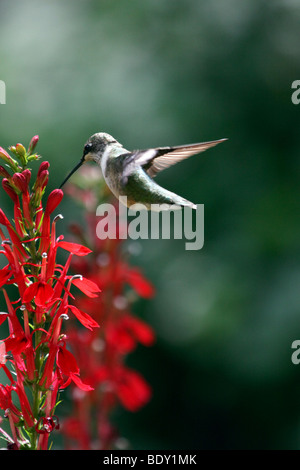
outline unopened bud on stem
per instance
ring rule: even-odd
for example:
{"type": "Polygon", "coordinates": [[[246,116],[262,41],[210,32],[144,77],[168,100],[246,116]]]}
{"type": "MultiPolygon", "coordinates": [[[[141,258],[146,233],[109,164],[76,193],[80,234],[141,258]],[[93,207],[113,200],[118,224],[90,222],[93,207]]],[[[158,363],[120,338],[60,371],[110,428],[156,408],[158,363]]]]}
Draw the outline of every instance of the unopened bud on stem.
{"type": "Polygon", "coordinates": [[[36,135],[31,139],[28,149],[28,156],[30,156],[33,152],[39,140],[39,137],[40,136],[36,135]]]}

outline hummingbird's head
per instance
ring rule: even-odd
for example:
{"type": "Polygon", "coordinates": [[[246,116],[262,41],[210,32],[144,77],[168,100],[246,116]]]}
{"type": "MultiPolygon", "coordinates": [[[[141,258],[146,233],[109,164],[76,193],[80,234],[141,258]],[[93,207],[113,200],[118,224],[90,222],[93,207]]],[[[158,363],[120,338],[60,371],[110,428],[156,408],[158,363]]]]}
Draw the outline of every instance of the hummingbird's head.
{"type": "Polygon", "coordinates": [[[60,189],[76,170],[83,164],[88,161],[93,161],[99,164],[101,163],[101,159],[104,153],[109,147],[113,145],[122,147],[122,145],[118,142],[110,135],[106,133],[96,133],[89,138],[85,144],[83,151],[83,155],[80,161],[68,175],[60,186],[60,189]]]}
{"type": "Polygon", "coordinates": [[[89,138],[85,144],[83,152],[83,156],[82,158],[83,162],[89,161],[93,161],[99,164],[104,153],[108,148],[108,147],[113,145],[117,145],[122,146],[114,138],[110,135],[106,133],[96,133],[89,138]]]}

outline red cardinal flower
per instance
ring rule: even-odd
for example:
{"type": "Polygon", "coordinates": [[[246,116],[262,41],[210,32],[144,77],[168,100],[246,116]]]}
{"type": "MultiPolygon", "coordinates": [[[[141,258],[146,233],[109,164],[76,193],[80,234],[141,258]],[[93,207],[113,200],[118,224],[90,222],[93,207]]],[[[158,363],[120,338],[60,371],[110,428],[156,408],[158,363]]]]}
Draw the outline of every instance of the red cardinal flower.
{"type": "MultiPolygon", "coordinates": [[[[42,162],[35,181],[31,183],[31,171],[25,167],[39,157],[33,152],[38,140],[38,136],[34,136],[29,145],[28,152],[22,143],[10,148],[18,160],[12,159],[8,153],[0,147],[0,156],[10,168],[11,174],[0,166],[0,175],[2,179],[2,187],[10,197],[13,204],[12,222],[0,208],[0,225],[5,226],[0,231],[2,243],[1,253],[5,260],[0,269],[0,288],[6,302],[7,312],[0,312],[0,325],[7,321],[9,332],[9,336],[0,340],[0,368],[6,375],[10,385],[0,385],[0,408],[4,409],[11,429],[12,438],[0,428],[0,433],[15,448],[46,450],[50,433],[58,429],[58,420],[54,414],[58,401],[58,392],[72,382],[84,392],[88,392],[93,389],[79,377],[80,371],[75,357],[66,347],[67,336],[62,330],[64,320],[68,319],[66,312],[71,311],[78,320],[90,331],[99,326],[92,316],[75,306],[68,306],[69,299],[75,300],[73,293],[73,278],[68,272],[72,256],[83,257],[92,253],[90,249],[78,244],[62,240],[63,236],[56,237],[56,223],[60,217],[51,217],[64,196],[62,190],[56,189],[49,194],[45,205],[43,198],[49,178],[49,162],[42,162]],[[57,248],[62,248],[70,253],[63,265],[57,262],[57,248]],[[24,440],[24,436],[29,436],[28,442],[24,440]]],[[[90,296],[97,297],[100,291],[98,286],[82,279],[81,290],[90,296]]]]}
{"type": "Polygon", "coordinates": [[[119,372],[120,376],[119,380],[116,385],[116,391],[119,398],[124,407],[131,411],[136,411],[146,404],[149,400],[151,396],[151,389],[142,376],[135,371],[125,368],[119,372]]]}
{"type": "Polygon", "coordinates": [[[52,297],[54,292],[52,286],[42,281],[38,281],[40,282],[35,282],[28,286],[24,293],[23,297],[23,301],[25,304],[33,300],[37,306],[45,308],[52,297]]]}
{"type": "Polygon", "coordinates": [[[128,266],[124,266],[121,270],[124,281],[128,283],[140,296],[146,298],[152,298],[155,292],[153,285],[146,279],[138,268],[129,268],[128,266]]]}
{"type": "Polygon", "coordinates": [[[118,404],[130,411],[137,411],[151,399],[151,388],[140,374],[124,366],[127,354],[134,350],[139,343],[150,347],[154,341],[154,333],[151,327],[144,321],[131,314],[131,306],[137,297],[151,298],[154,294],[154,287],[139,268],[129,265],[128,254],[123,248],[121,240],[100,240],[95,236],[98,219],[94,214],[97,206],[100,202],[95,195],[99,193],[99,185],[92,198],[90,186],[92,181],[88,179],[89,189],[85,191],[81,180],[81,187],[72,191],[72,195],[79,198],[81,203],[86,204],[87,220],[87,232],[77,225],[72,224],[72,234],[80,240],[86,239],[86,233],[91,234],[90,243],[93,253],[90,257],[72,260],[71,267],[76,272],[81,272],[83,277],[74,276],[71,283],[89,297],[76,297],[72,302],[73,306],[69,308],[88,330],[78,329],[76,322],[69,334],[70,344],[82,373],[82,379],[92,385],[95,389],[82,398],[82,392],[75,388],[72,424],[78,427],[77,431],[70,430],[70,419],[63,431],[71,448],[89,449],[96,440],[99,449],[109,449],[114,448],[118,433],[114,426],[110,423],[111,414],[118,404]],[[93,328],[88,318],[82,317],[82,311],[100,324],[102,328],[93,328]],[[135,294],[127,288],[129,286],[134,290],[135,294]],[[101,295],[97,295],[100,287],[102,291],[101,295]]]}
{"type": "Polygon", "coordinates": [[[68,376],[81,390],[88,391],[92,390],[94,389],[87,384],[84,384],[81,380],[79,376],[80,371],[75,358],[71,352],[67,350],[65,346],[60,346],[58,350],[57,359],[57,364],[62,374],[68,376]]]}
{"type": "Polygon", "coordinates": [[[152,346],[155,340],[154,330],[145,322],[138,318],[132,315],[128,314],[124,315],[123,322],[124,327],[128,330],[137,341],[146,346],[152,346]]]}

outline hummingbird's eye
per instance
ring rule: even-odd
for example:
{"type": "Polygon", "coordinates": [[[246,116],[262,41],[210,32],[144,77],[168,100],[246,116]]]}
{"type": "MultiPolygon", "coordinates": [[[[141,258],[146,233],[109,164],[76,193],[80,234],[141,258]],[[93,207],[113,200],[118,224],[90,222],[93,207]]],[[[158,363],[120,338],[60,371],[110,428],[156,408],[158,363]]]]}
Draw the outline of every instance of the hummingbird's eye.
{"type": "Polygon", "coordinates": [[[89,143],[85,145],[84,150],[84,154],[85,154],[89,153],[90,149],[91,151],[92,145],[93,144],[89,143]]]}

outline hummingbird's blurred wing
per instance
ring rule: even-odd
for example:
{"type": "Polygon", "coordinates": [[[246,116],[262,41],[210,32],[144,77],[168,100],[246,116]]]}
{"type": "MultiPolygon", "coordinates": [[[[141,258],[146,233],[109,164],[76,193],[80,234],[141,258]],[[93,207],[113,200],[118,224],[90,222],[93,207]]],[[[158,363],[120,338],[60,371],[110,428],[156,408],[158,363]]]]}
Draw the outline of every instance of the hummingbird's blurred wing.
{"type": "Polygon", "coordinates": [[[202,152],[228,139],[222,139],[218,140],[194,144],[172,147],[162,147],[133,153],[134,159],[134,164],[142,166],[150,177],[155,177],[157,173],[182,160],[194,155],[202,152]]]}

